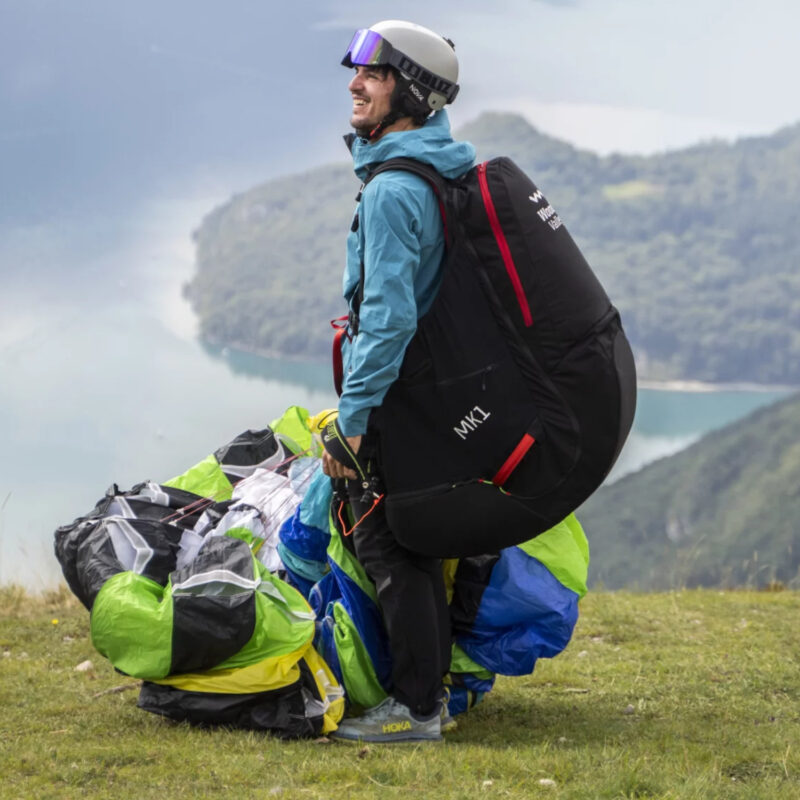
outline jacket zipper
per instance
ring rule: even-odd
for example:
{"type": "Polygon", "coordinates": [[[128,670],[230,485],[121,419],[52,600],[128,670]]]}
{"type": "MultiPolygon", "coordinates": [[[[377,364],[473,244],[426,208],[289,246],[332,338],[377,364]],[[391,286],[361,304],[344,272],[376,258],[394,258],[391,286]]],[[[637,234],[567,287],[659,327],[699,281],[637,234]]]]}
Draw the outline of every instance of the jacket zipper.
{"type": "Polygon", "coordinates": [[[487,214],[491,228],[499,248],[507,272],[511,281],[523,317],[523,321],[526,327],[532,326],[533,322],[531,311],[508,244],[497,214],[489,188],[486,171],[488,162],[483,162],[477,166],[478,180],[482,198],[487,214]]]}

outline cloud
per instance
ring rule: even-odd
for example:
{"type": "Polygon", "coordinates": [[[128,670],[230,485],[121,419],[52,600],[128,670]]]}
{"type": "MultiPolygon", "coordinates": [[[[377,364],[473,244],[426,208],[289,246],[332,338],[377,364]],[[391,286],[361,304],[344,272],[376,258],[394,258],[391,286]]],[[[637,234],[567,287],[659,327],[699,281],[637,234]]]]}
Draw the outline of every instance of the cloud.
{"type": "Polygon", "coordinates": [[[333,31],[344,30],[353,31],[359,28],[364,27],[365,23],[363,17],[358,17],[354,15],[351,17],[339,17],[312,23],[310,29],[316,31],[333,31]]]}

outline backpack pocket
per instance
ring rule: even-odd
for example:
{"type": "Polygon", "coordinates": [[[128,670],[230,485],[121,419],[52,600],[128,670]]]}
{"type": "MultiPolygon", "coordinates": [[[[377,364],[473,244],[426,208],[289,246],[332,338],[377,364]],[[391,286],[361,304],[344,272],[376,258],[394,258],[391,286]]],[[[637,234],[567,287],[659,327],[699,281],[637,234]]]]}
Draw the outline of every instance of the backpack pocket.
{"type": "Polygon", "coordinates": [[[387,491],[391,493],[423,490],[427,487],[458,483],[481,477],[491,480],[516,446],[521,436],[528,431],[537,416],[533,399],[512,358],[507,356],[501,360],[477,366],[459,375],[434,380],[430,372],[427,381],[399,380],[390,389],[381,408],[374,411],[372,421],[379,430],[380,460],[387,491]]]}

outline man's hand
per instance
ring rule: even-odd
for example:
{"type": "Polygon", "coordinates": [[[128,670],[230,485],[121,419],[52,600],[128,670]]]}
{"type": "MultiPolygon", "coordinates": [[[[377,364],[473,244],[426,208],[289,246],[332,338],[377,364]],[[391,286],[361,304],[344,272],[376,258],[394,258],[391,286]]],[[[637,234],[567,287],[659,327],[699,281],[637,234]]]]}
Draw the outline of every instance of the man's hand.
{"type": "MultiPolygon", "coordinates": [[[[338,461],[333,458],[327,451],[323,451],[322,462],[322,469],[325,474],[334,479],[343,478],[355,479],[357,476],[354,470],[348,468],[338,461]]],[[[345,438],[353,453],[357,454],[361,443],[362,435],[351,437],[345,437],[345,438]]]]}

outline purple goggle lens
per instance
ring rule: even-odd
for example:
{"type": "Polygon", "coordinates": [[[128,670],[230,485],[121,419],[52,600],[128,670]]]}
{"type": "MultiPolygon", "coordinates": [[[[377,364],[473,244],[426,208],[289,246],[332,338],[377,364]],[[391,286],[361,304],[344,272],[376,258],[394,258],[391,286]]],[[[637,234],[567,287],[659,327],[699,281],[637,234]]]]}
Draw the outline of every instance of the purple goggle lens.
{"type": "Polygon", "coordinates": [[[369,29],[359,29],[355,34],[349,46],[343,63],[351,65],[376,65],[388,63],[388,57],[391,46],[379,34],[369,29]]]}

